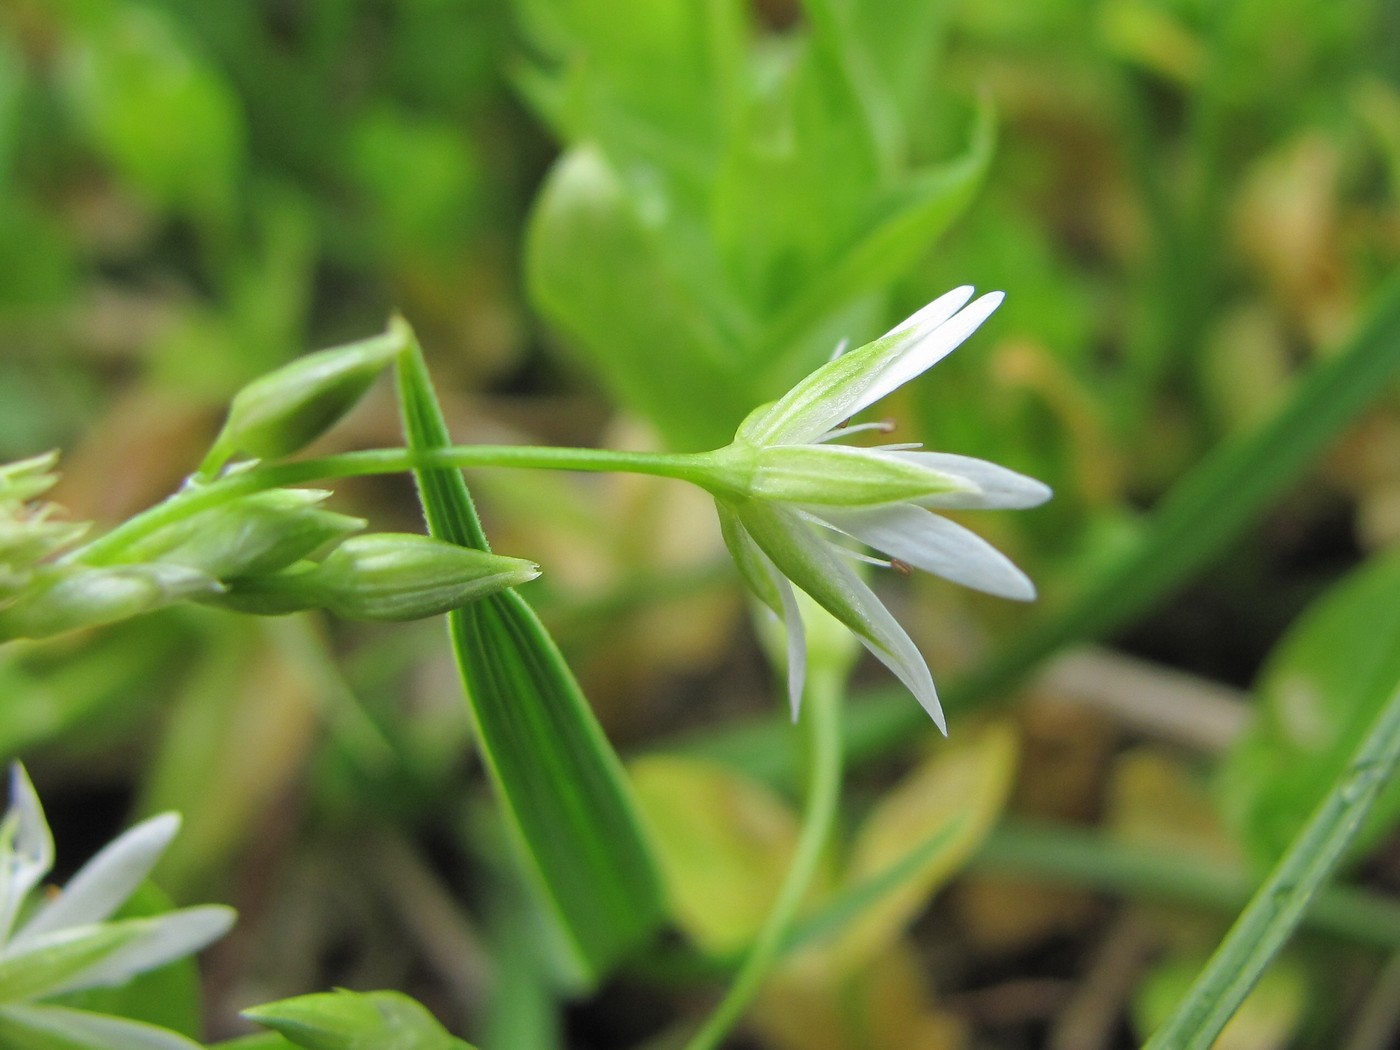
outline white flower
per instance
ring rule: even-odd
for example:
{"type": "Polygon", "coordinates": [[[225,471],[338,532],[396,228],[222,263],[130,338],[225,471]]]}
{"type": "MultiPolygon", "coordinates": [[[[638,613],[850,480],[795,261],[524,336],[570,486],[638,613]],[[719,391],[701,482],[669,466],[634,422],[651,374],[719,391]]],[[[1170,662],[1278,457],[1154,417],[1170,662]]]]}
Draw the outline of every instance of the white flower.
{"type": "Polygon", "coordinates": [[[133,1050],[189,1050],[197,1045],[178,1034],[130,1020],[36,1002],[44,998],[89,988],[117,985],[199,950],[226,933],[234,921],[234,911],[221,905],[185,908],[152,917],[112,920],[111,916],[140,886],[179,829],[179,817],[171,812],[154,817],[123,833],[88,862],[61,891],[28,908],[30,899],[54,863],[54,842],[37,795],[22,766],[14,765],[11,780],[11,804],[0,824],[0,1046],[26,1035],[24,1046],[57,1039],[66,1046],[121,1047],[133,1050]]]}
{"type": "Polygon", "coordinates": [[[991,463],[963,456],[923,451],[916,444],[866,448],[828,443],[888,424],[844,425],[851,417],[931,367],[964,341],[1001,303],[1002,292],[989,293],[969,303],[974,290],[964,286],[942,296],[879,339],[834,360],[811,374],[782,398],[753,412],[741,425],[732,444],[712,454],[711,489],[716,496],[724,538],[751,590],[785,620],[788,633],[789,699],[796,718],[804,681],[805,637],[792,586],[799,587],[856,634],[866,647],[898,676],[946,734],[946,725],[929,669],[913,642],[852,566],[852,539],[889,556],[882,564],[902,570],[917,568],[990,593],[1022,601],[1036,595],[1031,581],[1004,556],[967,529],[932,512],[941,509],[1025,508],[1043,503],[1051,493],[1044,484],[991,463]]]}

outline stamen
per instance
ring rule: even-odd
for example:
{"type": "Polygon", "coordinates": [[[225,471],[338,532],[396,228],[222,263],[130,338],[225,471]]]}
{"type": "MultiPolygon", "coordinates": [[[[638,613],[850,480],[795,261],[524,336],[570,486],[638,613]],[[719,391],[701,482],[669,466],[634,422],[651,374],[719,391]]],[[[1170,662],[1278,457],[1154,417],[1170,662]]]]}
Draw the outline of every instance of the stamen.
{"type": "Polygon", "coordinates": [[[895,568],[899,572],[894,561],[879,558],[844,547],[838,547],[841,553],[857,561],[887,569],[895,568]]]}
{"type": "Polygon", "coordinates": [[[898,574],[905,577],[911,577],[913,574],[913,568],[907,563],[897,558],[891,558],[888,563],[889,567],[898,574]]]}
{"type": "Polygon", "coordinates": [[[835,440],[839,440],[858,433],[873,431],[884,433],[892,433],[896,426],[895,422],[889,419],[852,425],[848,421],[844,421],[816,439],[814,443],[823,443],[835,440]]]}
{"type": "Polygon", "coordinates": [[[870,447],[870,451],[891,452],[919,450],[924,446],[919,442],[906,442],[904,443],[895,443],[870,447]]]}

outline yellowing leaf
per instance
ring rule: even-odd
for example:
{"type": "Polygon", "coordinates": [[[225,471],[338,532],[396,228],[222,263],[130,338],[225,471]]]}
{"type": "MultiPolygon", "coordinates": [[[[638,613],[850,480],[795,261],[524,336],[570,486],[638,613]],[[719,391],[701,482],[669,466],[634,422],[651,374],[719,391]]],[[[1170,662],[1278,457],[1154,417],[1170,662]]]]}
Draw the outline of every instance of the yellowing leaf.
{"type": "Polygon", "coordinates": [[[672,917],[695,943],[710,952],[725,953],[746,946],[764,922],[791,859],[798,835],[798,818],[785,801],[760,782],[705,760],[668,756],[651,756],[634,761],[630,767],[634,791],[663,874],[672,917]]]}
{"type": "Polygon", "coordinates": [[[890,946],[923,908],[932,894],[963,866],[999,817],[1012,784],[1017,748],[1014,732],[1006,723],[994,723],[941,749],[880,802],[865,821],[854,847],[845,882],[853,886],[874,879],[905,860],[920,845],[941,836],[943,840],[911,876],[900,881],[872,904],[822,954],[837,967],[854,968],[890,946]]]}
{"type": "Polygon", "coordinates": [[[768,983],[753,1012],[753,1023],[774,1050],[959,1050],[967,1044],[966,1027],[954,1016],[934,1008],[927,994],[927,978],[921,967],[919,955],[907,938],[899,940],[862,970],[843,977],[816,976],[791,970],[781,971],[768,983]]]}

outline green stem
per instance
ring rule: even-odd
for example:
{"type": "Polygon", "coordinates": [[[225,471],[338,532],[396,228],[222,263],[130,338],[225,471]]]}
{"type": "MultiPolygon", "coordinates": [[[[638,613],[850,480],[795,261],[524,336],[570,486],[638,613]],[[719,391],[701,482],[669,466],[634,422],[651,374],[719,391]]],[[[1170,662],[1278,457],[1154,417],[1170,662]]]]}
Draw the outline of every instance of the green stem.
{"type": "Polygon", "coordinates": [[[66,559],[96,565],[112,563],[130,544],[191,515],[254,492],[326,479],[398,473],[433,467],[505,467],[599,472],[610,471],[669,477],[694,483],[707,476],[703,463],[707,454],[673,454],[615,451],[602,449],[482,445],[450,447],[430,450],[386,449],[358,451],[299,461],[264,465],[207,482],[194,483],[69,555],[66,559]]]}
{"type": "Polygon", "coordinates": [[[840,709],[845,675],[815,662],[810,669],[803,710],[808,737],[811,764],[808,793],[800,837],[790,866],[766,922],[722,1001],[687,1045],[685,1050],[714,1050],[741,1017],[782,953],[803,899],[819,867],[820,860],[835,823],[841,777],[840,709]]]}
{"type": "Polygon", "coordinates": [[[1175,1013],[1145,1046],[1145,1050],[1207,1050],[1304,917],[1310,904],[1340,863],[1379,794],[1400,765],[1400,692],[1398,688],[1376,717],[1348,767],[1339,775],[1331,790],[1236,921],[1175,1013]]]}
{"type": "MultiPolygon", "coordinates": [[[[1082,829],[1009,822],[998,827],[987,838],[971,863],[977,870],[1124,896],[1128,899],[1198,907],[1233,914],[1248,903],[1258,879],[1239,867],[1206,862],[1186,856],[1113,842],[1101,834],[1082,829]]],[[[1349,886],[1336,886],[1320,891],[1304,922],[1309,931],[1391,951],[1400,948],[1400,905],[1384,897],[1349,886]]]]}

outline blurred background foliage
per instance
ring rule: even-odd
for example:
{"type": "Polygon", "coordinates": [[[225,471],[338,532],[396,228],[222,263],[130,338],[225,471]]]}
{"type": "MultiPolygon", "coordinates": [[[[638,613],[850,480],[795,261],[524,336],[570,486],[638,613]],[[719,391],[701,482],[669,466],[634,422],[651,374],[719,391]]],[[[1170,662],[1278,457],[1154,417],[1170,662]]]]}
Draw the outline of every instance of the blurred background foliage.
{"type": "MultiPolygon", "coordinates": [[[[1007,289],[1008,303],[969,345],[889,403],[904,440],[993,459],[1052,483],[1056,500],[1034,513],[972,521],[1042,585],[1038,609],[1014,608],[928,580],[900,584],[899,600],[940,681],[979,664],[1136,540],[1152,507],[1210,450],[1243,440],[1358,328],[1400,256],[1400,8],[1379,0],[1045,0],[1032,4],[944,0],[416,1],[0,0],[0,461],[64,448],[60,501],[76,518],[110,525],[163,495],[194,467],[235,388],[303,351],[378,330],[396,308],[419,330],[457,439],[696,449],[725,443],[746,411],[780,393],[848,337],[857,345],[953,284],[1007,289]]],[[[0,649],[0,755],[27,759],[68,848],[94,847],[133,813],[175,806],[187,819],[160,881],[178,900],[221,896],[242,909],[240,928],[212,957],[207,993],[212,1031],[233,1035],[238,1006],[335,985],[408,990],[483,1047],[636,1046],[696,1014],[760,919],[797,834],[790,786],[763,764],[701,757],[705,741],[778,708],[703,496],[648,479],[501,475],[472,476],[495,547],[547,566],[532,592],[616,745],[626,754],[670,884],[677,940],[570,1004],[553,981],[538,908],[522,890],[472,757],[469,725],[438,625],[354,626],[307,617],[254,623],[184,608],[69,639],[0,649]]],[[[927,845],[839,937],[790,955],[756,1008],[743,1045],[770,1047],[1127,1046],[1173,1003],[1257,870],[1285,846],[1399,676],[1400,409],[1393,384],[1227,553],[1095,649],[1072,651],[1012,695],[1004,716],[956,716],[948,743],[927,730],[863,756],[846,794],[842,838],[808,910],[824,916],[915,842],[927,845]]],[[[1233,1047],[1391,1046],[1400,920],[1383,893],[1399,884],[1392,794],[1352,865],[1359,881],[1270,976],[1230,1032],[1233,1047]]],[[[398,479],[343,484],[338,503],[387,527],[418,528],[411,487],[398,479]]],[[[396,444],[393,400],[379,390],[324,447],[396,444]]]]}

